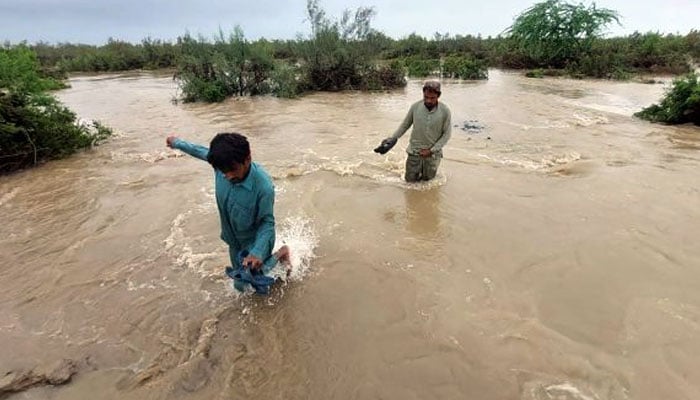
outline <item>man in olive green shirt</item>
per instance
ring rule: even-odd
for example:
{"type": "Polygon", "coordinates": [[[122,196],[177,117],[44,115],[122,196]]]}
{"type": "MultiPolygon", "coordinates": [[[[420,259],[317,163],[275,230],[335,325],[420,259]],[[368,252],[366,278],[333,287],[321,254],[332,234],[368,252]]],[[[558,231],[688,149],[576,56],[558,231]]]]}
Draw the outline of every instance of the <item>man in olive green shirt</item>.
{"type": "Polygon", "coordinates": [[[425,181],[433,179],[436,175],[442,156],[442,149],[451,136],[451,113],[448,107],[443,103],[438,102],[441,92],[441,87],[439,81],[426,81],[423,87],[423,100],[415,103],[411,106],[405,118],[393,135],[382,143],[379,149],[383,146],[392,146],[413,125],[407,150],[408,155],[406,162],[405,181],[410,182],[425,181]]]}

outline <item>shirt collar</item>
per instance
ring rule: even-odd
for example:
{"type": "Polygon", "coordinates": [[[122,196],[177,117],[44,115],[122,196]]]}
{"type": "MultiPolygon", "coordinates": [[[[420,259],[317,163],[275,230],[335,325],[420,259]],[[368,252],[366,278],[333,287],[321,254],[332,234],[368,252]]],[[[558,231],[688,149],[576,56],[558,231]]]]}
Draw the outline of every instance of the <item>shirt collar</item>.
{"type": "Polygon", "coordinates": [[[253,162],[251,162],[249,171],[246,178],[241,182],[237,184],[249,191],[253,191],[253,182],[255,178],[252,176],[257,173],[257,165],[253,162]]]}

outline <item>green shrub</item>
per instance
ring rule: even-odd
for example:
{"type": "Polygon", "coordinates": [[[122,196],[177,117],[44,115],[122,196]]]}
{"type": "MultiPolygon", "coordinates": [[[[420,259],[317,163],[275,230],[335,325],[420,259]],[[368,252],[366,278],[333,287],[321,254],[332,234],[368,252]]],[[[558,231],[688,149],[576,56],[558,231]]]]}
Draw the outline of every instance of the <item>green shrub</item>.
{"type": "Polygon", "coordinates": [[[395,60],[387,65],[371,66],[361,73],[361,82],[356,83],[356,88],[364,90],[381,90],[389,88],[393,88],[402,87],[406,85],[404,69],[400,63],[395,60]]]}
{"type": "Polygon", "coordinates": [[[542,69],[536,69],[532,70],[526,71],[525,76],[531,78],[544,78],[544,70],[542,69]]]}
{"type": "Polygon", "coordinates": [[[236,27],[233,33],[225,37],[222,31],[212,44],[203,38],[195,39],[188,34],[178,39],[181,50],[181,55],[178,60],[176,76],[182,95],[183,101],[188,102],[196,101],[217,102],[232,96],[259,95],[270,93],[272,89],[270,76],[274,67],[274,63],[271,55],[272,49],[262,43],[251,45],[245,38],[241,27],[236,27]]]}
{"type": "Polygon", "coordinates": [[[403,67],[400,62],[394,60],[387,65],[381,66],[377,68],[377,73],[381,82],[382,88],[395,88],[402,87],[406,86],[405,71],[403,67]]]}
{"type": "Polygon", "coordinates": [[[59,82],[41,75],[35,54],[25,46],[21,46],[0,48],[0,173],[6,173],[37,164],[42,161],[61,158],[74,153],[83,148],[92,146],[110,135],[112,131],[96,122],[90,126],[78,125],[76,115],[44,91],[62,86],[59,82]]]}
{"type": "Polygon", "coordinates": [[[300,46],[302,65],[302,84],[306,90],[335,91],[350,89],[381,89],[393,87],[388,85],[405,86],[402,69],[397,66],[377,67],[379,54],[386,45],[386,39],[375,32],[370,25],[374,12],[372,8],[358,8],[353,14],[349,10],[344,13],[340,20],[336,21],[326,17],[325,11],[320,7],[317,0],[307,0],[307,10],[312,32],[310,38],[300,46]]]}
{"type": "Polygon", "coordinates": [[[408,58],[405,62],[409,77],[416,77],[420,78],[439,74],[440,68],[440,63],[439,59],[430,59],[408,58]]]}
{"type": "Polygon", "coordinates": [[[443,68],[443,76],[448,77],[469,80],[479,80],[488,79],[488,70],[485,62],[466,57],[451,56],[444,59],[443,68]]]}
{"type": "Polygon", "coordinates": [[[299,68],[284,61],[277,61],[271,75],[271,91],[275,96],[285,98],[296,98],[301,92],[301,88],[299,80],[300,72],[299,68]]]}
{"type": "Polygon", "coordinates": [[[23,45],[13,47],[0,47],[0,89],[5,89],[12,92],[33,94],[63,88],[62,82],[56,80],[42,75],[39,66],[36,55],[32,50],[23,45]]]}
{"type": "Polygon", "coordinates": [[[654,122],[670,124],[679,124],[691,122],[700,126],[700,82],[698,74],[694,73],[690,73],[684,77],[674,80],[673,84],[659,104],[654,104],[635,114],[637,117],[654,122]]]}
{"type": "Polygon", "coordinates": [[[52,97],[48,96],[32,96],[16,93],[10,94],[0,93],[0,173],[5,173],[35,165],[43,161],[62,158],[74,153],[81,149],[92,146],[105,139],[111,134],[111,130],[97,122],[93,122],[90,126],[78,125],[76,121],[76,115],[52,97]]]}

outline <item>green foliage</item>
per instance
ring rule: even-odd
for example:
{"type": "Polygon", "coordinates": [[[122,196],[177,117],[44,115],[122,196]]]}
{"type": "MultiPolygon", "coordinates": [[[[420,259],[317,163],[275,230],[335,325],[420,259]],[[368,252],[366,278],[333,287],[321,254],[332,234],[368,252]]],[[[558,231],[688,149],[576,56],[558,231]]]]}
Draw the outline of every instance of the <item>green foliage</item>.
{"type": "Polygon", "coordinates": [[[626,63],[632,69],[649,71],[653,73],[688,73],[688,58],[690,50],[687,45],[686,40],[682,36],[670,35],[663,36],[657,33],[650,32],[645,34],[636,32],[628,38],[627,49],[621,54],[625,54],[627,58],[626,63]]]}
{"type": "Polygon", "coordinates": [[[55,90],[63,87],[62,83],[54,79],[42,76],[37,59],[36,54],[30,49],[24,45],[20,45],[15,47],[0,47],[0,90],[5,89],[14,92],[32,94],[39,93],[48,90],[55,90]]]}
{"type": "Polygon", "coordinates": [[[143,60],[143,68],[148,69],[170,68],[176,65],[177,52],[175,47],[170,43],[148,37],[141,42],[141,54],[140,59],[143,60]]]}
{"type": "Polygon", "coordinates": [[[414,77],[421,78],[433,75],[439,74],[440,68],[440,59],[423,59],[416,57],[412,57],[404,60],[408,73],[408,77],[414,77]]]}
{"type": "Polygon", "coordinates": [[[176,76],[185,102],[196,101],[217,102],[231,96],[258,95],[270,93],[271,89],[270,75],[274,67],[271,48],[269,43],[262,41],[252,45],[246,40],[241,27],[236,27],[232,33],[226,38],[221,30],[213,45],[203,38],[195,39],[188,34],[178,39],[181,50],[181,56],[178,61],[176,76]]]}
{"type": "Polygon", "coordinates": [[[531,78],[544,78],[544,70],[542,69],[533,69],[535,70],[530,70],[525,73],[525,76],[531,78]]]}
{"type": "Polygon", "coordinates": [[[467,57],[450,56],[444,59],[443,70],[443,76],[453,78],[469,80],[483,80],[488,79],[488,71],[486,62],[467,57]]]}
{"type": "Polygon", "coordinates": [[[503,37],[463,36],[437,32],[428,39],[415,33],[395,40],[370,27],[375,10],[368,7],[346,12],[338,19],[329,18],[316,0],[307,0],[307,13],[312,35],[294,40],[266,40],[246,41],[242,34],[225,37],[220,33],[214,42],[185,36],[173,43],[147,38],[136,45],[112,39],[103,46],[68,44],[49,45],[41,42],[33,46],[41,65],[40,74],[61,80],[70,71],[115,71],[127,69],[177,68],[185,100],[219,101],[231,95],[249,95],[269,93],[284,97],[295,96],[307,90],[333,90],[402,87],[403,75],[422,77],[440,74],[464,79],[485,78],[488,67],[560,71],[579,78],[627,79],[640,72],[659,74],[683,74],[689,72],[691,63],[700,63],[700,31],[694,30],[686,35],[662,35],[652,32],[605,39],[601,37],[604,27],[620,20],[615,11],[579,4],[573,5],[561,0],[549,0],[538,3],[521,13],[503,37]],[[473,62],[458,69],[455,65],[441,66],[439,60],[468,59],[473,62]],[[382,68],[395,60],[400,64],[398,69],[382,68]]]}
{"type": "Polygon", "coordinates": [[[588,76],[588,77],[623,80],[628,78],[631,67],[627,62],[625,58],[623,48],[626,43],[609,40],[607,41],[600,40],[593,43],[588,52],[580,55],[578,59],[571,61],[567,67],[568,72],[572,75],[588,76]]]}
{"type": "Polygon", "coordinates": [[[171,43],[149,38],[144,39],[140,44],[134,44],[109,38],[107,45],[99,46],[76,44],[64,44],[52,45],[44,43],[38,43],[31,47],[37,54],[42,67],[60,74],[66,72],[79,71],[88,72],[119,71],[139,69],[146,69],[169,68],[174,67],[178,49],[171,43]]]}
{"type": "Polygon", "coordinates": [[[689,55],[693,58],[698,62],[700,62],[700,31],[696,30],[693,30],[684,38],[685,42],[685,46],[689,55]]]}
{"type": "Polygon", "coordinates": [[[696,125],[700,125],[700,79],[697,73],[690,73],[684,77],[674,80],[673,84],[659,104],[654,104],[635,114],[637,117],[654,122],[670,124],[694,123],[696,125]]]}
{"type": "Polygon", "coordinates": [[[300,72],[299,68],[283,61],[277,61],[271,75],[271,90],[276,96],[284,98],[296,98],[302,91],[299,78],[300,72]]]}
{"type": "Polygon", "coordinates": [[[62,158],[83,148],[91,146],[104,139],[111,134],[110,130],[98,123],[94,123],[90,126],[77,125],[76,115],[44,91],[59,87],[60,83],[41,75],[36,55],[24,45],[15,47],[0,48],[0,173],[5,173],[33,165],[45,160],[62,158]]]}
{"type": "Polygon", "coordinates": [[[389,88],[404,87],[406,84],[404,69],[400,62],[396,61],[393,61],[387,65],[382,65],[370,68],[363,75],[363,80],[359,89],[366,90],[381,90],[389,88]]]}
{"type": "Polygon", "coordinates": [[[512,26],[507,31],[508,35],[516,41],[526,54],[540,66],[549,66],[557,68],[565,67],[571,62],[588,53],[595,40],[599,38],[605,26],[614,21],[619,23],[619,14],[613,10],[598,8],[594,4],[587,8],[583,4],[573,5],[560,0],[547,0],[536,4],[519,15],[512,26]]]}
{"type": "Polygon", "coordinates": [[[91,126],[77,125],[75,114],[65,107],[52,97],[39,97],[16,93],[0,93],[0,173],[5,173],[37,164],[42,161],[61,158],[74,153],[81,149],[92,146],[105,139],[111,134],[111,130],[95,121],[91,126]]]}
{"type": "Polygon", "coordinates": [[[333,91],[349,89],[377,89],[405,85],[402,72],[395,68],[382,68],[377,65],[377,57],[385,43],[384,38],[374,32],[370,24],[375,11],[371,8],[359,8],[353,13],[347,9],[339,21],[335,21],[326,17],[325,11],[321,8],[317,0],[307,0],[307,11],[312,33],[310,39],[300,48],[303,72],[303,81],[306,89],[310,90],[333,91]]]}

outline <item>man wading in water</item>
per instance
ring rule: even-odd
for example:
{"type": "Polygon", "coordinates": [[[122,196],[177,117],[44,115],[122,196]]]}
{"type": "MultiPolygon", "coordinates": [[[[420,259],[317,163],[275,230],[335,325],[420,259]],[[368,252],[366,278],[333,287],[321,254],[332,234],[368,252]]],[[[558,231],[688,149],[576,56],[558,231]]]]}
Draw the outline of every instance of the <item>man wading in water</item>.
{"type": "Polygon", "coordinates": [[[403,121],[392,136],[383,140],[380,146],[373,150],[378,153],[384,154],[390,150],[401,136],[413,125],[407,150],[408,155],[406,162],[405,181],[410,182],[425,181],[433,179],[436,175],[442,156],[442,148],[451,137],[451,112],[445,104],[437,102],[441,92],[441,84],[437,81],[425,81],[423,88],[423,100],[417,102],[412,105],[403,121]]]}
{"type": "Polygon", "coordinates": [[[274,280],[266,275],[279,261],[287,264],[289,274],[289,248],[285,245],[272,255],[272,250],[275,243],[275,220],[273,211],[275,194],[272,180],[260,165],[252,161],[249,143],[246,137],[237,133],[219,133],[211,141],[209,148],[190,143],[175,136],[167,136],[166,143],[168,147],[180,150],[196,158],[209,162],[214,167],[216,200],[221,224],[221,239],[228,244],[232,268],[227,268],[226,273],[234,279],[234,287],[243,292],[250,283],[258,293],[265,294],[274,280]]]}

